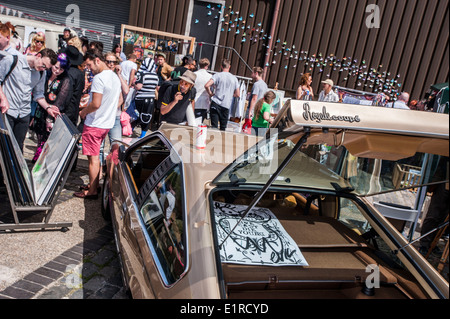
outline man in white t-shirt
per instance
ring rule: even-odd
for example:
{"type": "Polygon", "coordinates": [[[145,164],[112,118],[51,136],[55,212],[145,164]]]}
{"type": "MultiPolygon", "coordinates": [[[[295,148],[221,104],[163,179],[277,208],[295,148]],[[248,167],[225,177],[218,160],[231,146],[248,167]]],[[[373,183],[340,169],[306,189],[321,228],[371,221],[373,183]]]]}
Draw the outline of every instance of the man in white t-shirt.
{"type": "Polygon", "coordinates": [[[212,78],[211,74],[207,72],[210,62],[208,58],[202,58],[199,62],[200,69],[194,73],[197,75],[194,87],[196,89],[195,106],[195,118],[202,117],[202,123],[207,116],[207,112],[209,111],[210,105],[210,97],[208,93],[205,88],[206,83],[212,78]]]}
{"type": "Polygon", "coordinates": [[[126,110],[134,99],[136,94],[135,93],[135,89],[133,86],[135,80],[138,67],[136,63],[137,58],[135,54],[133,53],[132,53],[128,55],[128,59],[120,64],[121,69],[121,75],[125,80],[127,83],[129,87],[129,89],[128,93],[125,98],[124,109],[126,110]]]}
{"type": "Polygon", "coordinates": [[[137,59],[136,55],[133,53],[129,55],[127,60],[121,63],[120,65],[122,69],[121,75],[127,82],[129,86],[133,83],[137,69],[136,59],[137,59]]]}
{"type": "Polygon", "coordinates": [[[83,187],[81,192],[74,193],[74,196],[86,199],[98,199],[98,191],[100,167],[100,162],[99,157],[101,145],[110,129],[114,126],[117,107],[123,101],[120,81],[116,74],[105,65],[105,59],[101,52],[94,49],[89,49],[86,53],[84,58],[86,65],[95,75],[91,86],[92,99],[88,106],[80,111],[80,118],[85,119],[82,137],[82,153],[88,157],[89,167],[89,184],[83,187]]]}

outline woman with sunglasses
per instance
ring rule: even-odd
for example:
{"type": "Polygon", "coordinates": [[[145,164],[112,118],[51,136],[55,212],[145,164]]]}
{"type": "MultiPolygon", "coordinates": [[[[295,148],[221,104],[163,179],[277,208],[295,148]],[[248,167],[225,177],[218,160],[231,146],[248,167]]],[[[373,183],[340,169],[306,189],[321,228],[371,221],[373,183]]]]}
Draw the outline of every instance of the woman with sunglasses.
{"type": "MultiPolygon", "coordinates": [[[[50,105],[58,107],[60,113],[65,113],[66,109],[70,102],[73,91],[73,86],[70,78],[67,72],[70,66],[68,58],[65,53],[60,53],[57,58],[57,63],[50,68],[46,73],[45,90],[44,95],[46,102],[50,105]]],[[[33,121],[33,129],[37,136],[37,149],[33,158],[33,163],[37,160],[48,137],[53,126],[55,119],[51,116],[38,104],[33,121]]]]}
{"type": "Polygon", "coordinates": [[[45,44],[45,36],[43,32],[38,32],[32,39],[31,43],[30,44],[26,49],[24,53],[26,55],[35,55],[40,52],[40,51],[46,47],[45,44]]]}
{"type": "MultiPolygon", "coordinates": [[[[45,34],[42,32],[38,32],[38,33],[34,35],[29,46],[25,49],[24,54],[25,55],[35,55],[37,54],[46,47],[45,44],[45,34]]],[[[31,105],[31,116],[32,120],[30,121],[29,136],[31,138],[36,141],[36,132],[34,132],[33,127],[33,118],[35,115],[38,104],[36,101],[32,100],[31,105]]]]}

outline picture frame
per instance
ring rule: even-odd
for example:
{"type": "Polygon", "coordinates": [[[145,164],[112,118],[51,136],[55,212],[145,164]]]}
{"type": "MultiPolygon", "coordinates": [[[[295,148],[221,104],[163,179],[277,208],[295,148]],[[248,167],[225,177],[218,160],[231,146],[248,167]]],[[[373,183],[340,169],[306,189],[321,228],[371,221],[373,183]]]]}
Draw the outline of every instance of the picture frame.
{"type": "Polygon", "coordinates": [[[284,103],[283,103],[285,95],[285,91],[272,89],[270,89],[268,90],[274,92],[276,97],[275,99],[270,106],[271,106],[271,114],[278,114],[279,112],[282,108],[284,103]]]}
{"type": "Polygon", "coordinates": [[[54,125],[39,157],[30,171],[29,167],[17,142],[6,118],[4,114],[0,115],[0,149],[2,161],[2,167],[5,167],[5,174],[11,189],[12,195],[14,202],[23,205],[47,205],[55,195],[55,191],[64,172],[67,171],[69,164],[76,149],[76,144],[81,135],[74,125],[65,114],[57,117],[54,125]]]}
{"type": "Polygon", "coordinates": [[[136,56],[136,57],[138,60],[142,60],[144,57],[144,49],[139,47],[134,47],[133,52],[136,56]]]}
{"type": "Polygon", "coordinates": [[[144,59],[148,57],[153,58],[155,57],[156,52],[154,50],[144,49],[144,59]]]}
{"type": "Polygon", "coordinates": [[[157,45],[157,40],[156,38],[148,37],[146,39],[145,45],[145,49],[146,49],[154,51],[156,49],[157,45]]]}
{"type": "Polygon", "coordinates": [[[158,39],[157,42],[157,51],[167,51],[167,40],[162,39],[158,39]]]}

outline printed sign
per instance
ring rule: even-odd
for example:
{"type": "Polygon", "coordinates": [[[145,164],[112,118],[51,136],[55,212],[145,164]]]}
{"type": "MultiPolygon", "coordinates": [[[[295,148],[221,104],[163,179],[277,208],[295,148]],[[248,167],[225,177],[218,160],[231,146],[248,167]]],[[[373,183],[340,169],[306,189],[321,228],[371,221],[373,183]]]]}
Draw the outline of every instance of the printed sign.
{"type": "Polygon", "coordinates": [[[282,109],[283,105],[283,100],[285,96],[285,91],[268,89],[274,92],[276,97],[274,101],[273,101],[271,105],[271,109],[270,113],[273,114],[278,114],[281,109],[282,109]]]}
{"type": "Polygon", "coordinates": [[[346,116],[338,115],[333,115],[328,112],[326,106],[322,106],[321,112],[315,112],[311,111],[311,108],[308,102],[303,104],[304,113],[303,111],[303,118],[307,121],[314,121],[320,123],[324,121],[345,122],[353,123],[354,122],[361,122],[359,115],[344,115],[346,116]]]}
{"type": "Polygon", "coordinates": [[[0,115],[0,149],[4,166],[6,167],[5,174],[8,178],[15,201],[24,204],[35,204],[39,205],[46,204],[51,199],[63,173],[67,168],[80,134],[69,120],[66,115],[59,116],[56,120],[53,128],[47,140],[39,157],[33,167],[31,172],[19,146],[13,134],[10,126],[4,114],[0,115]]]}
{"type": "Polygon", "coordinates": [[[241,217],[247,206],[229,204],[218,202],[214,202],[214,209],[218,241],[220,245],[227,238],[221,247],[220,251],[221,261],[224,263],[230,263],[252,265],[275,266],[309,266],[301,252],[297,244],[286,231],[276,217],[269,209],[256,207],[249,212],[245,218],[241,221],[241,217]],[[238,226],[232,231],[236,225],[238,226]]]}
{"type": "Polygon", "coordinates": [[[132,53],[136,54],[138,60],[142,60],[149,56],[154,57],[156,51],[163,52],[178,52],[179,46],[178,41],[173,39],[165,40],[167,39],[159,39],[155,37],[146,35],[140,32],[136,32],[129,30],[125,30],[123,38],[123,50],[126,55],[132,53]]]}

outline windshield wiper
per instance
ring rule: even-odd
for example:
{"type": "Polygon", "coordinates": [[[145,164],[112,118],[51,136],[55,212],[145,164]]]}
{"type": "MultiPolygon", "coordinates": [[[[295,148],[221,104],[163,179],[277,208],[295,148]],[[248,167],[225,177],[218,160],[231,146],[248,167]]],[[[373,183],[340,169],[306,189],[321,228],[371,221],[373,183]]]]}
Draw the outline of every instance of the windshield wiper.
{"type": "Polygon", "coordinates": [[[310,134],[308,130],[297,143],[288,155],[283,161],[261,190],[255,195],[251,203],[250,203],[240,219],[227,235],[219,246],[221,248],[225,242],[234,231],[237,227],[248,214],[256,205],[264,195],[272,184],[278,177],[284,169],[291,161],[306,141],[310,134]]]}
{"type": "Polygon", "coordinates": [[[336,191],[341,192],[349,193],[354,191],[355,189],[352,187],[351,186],[345,187],[340,186],[338,183],[332,182],[331,183],[331,184],[336,191]]]}

